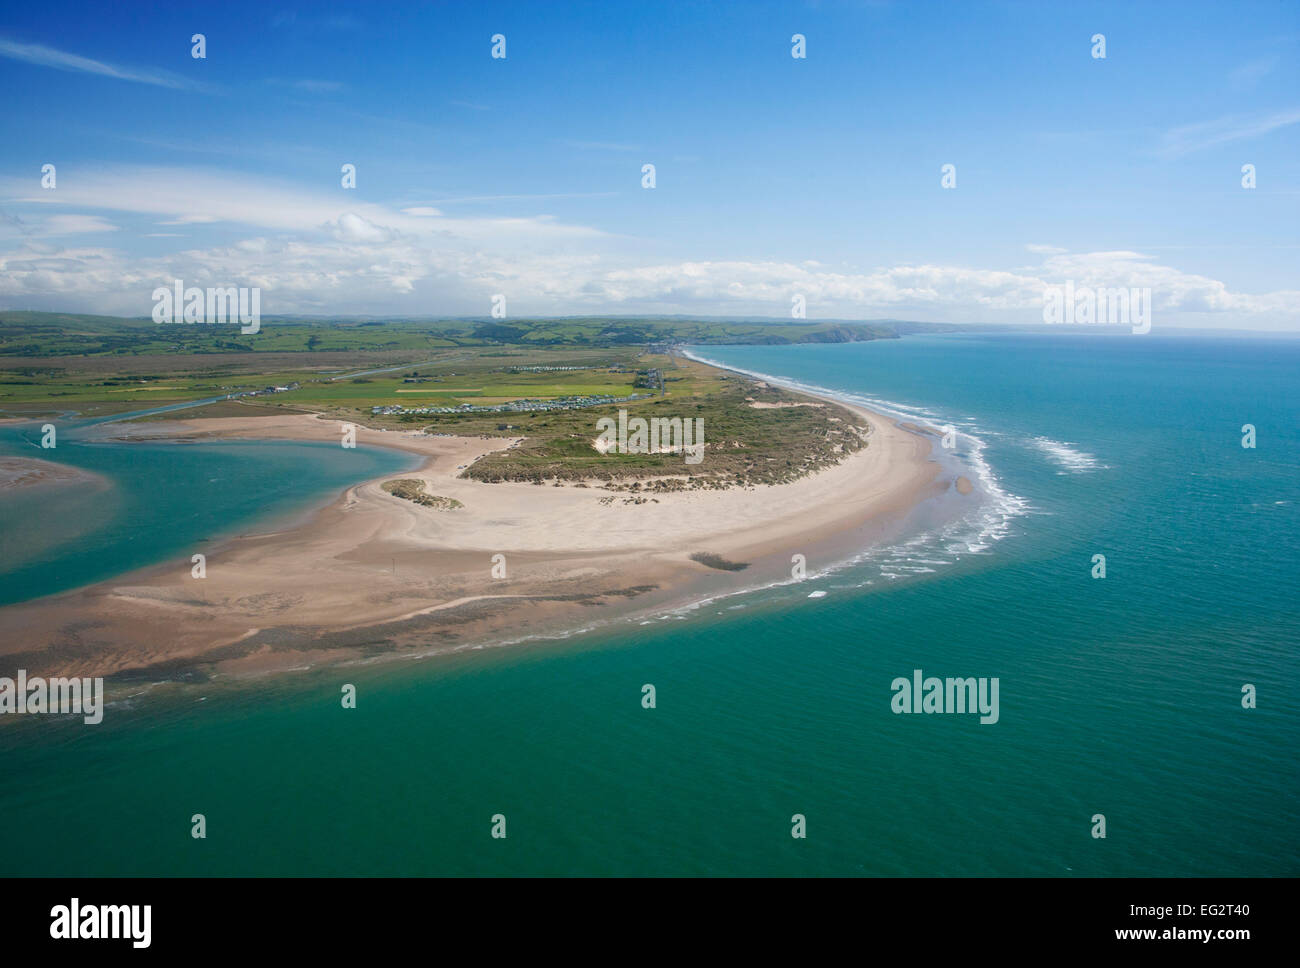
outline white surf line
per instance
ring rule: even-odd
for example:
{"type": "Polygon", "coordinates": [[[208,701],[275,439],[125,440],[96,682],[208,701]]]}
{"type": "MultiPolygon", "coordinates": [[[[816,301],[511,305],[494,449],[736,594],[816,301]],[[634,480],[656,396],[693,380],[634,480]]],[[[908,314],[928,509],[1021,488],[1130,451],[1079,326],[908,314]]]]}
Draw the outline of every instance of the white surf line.
{"type": "MultiPolygon", "coordinates": [[[[950,427],[969,443],[969,451],[964,460],[990,502],[981,518],[971,523],[980,533],[962,542],[965,552],[978,553],[988,549],[991,543],[1007,536],[1011,519],[1033,512],[1029,501],[1005,490],[983,455],[987,445],[977,428],[958,428],[934,411],[925,407],[878,399],[867,394],[835,390],[815,384],[807,384],[793,378],[772,375],[711,360],[682,346],[679,351],[688,359],[760,380],[791,390],[823,397],[837,402],[864,407],[898,421],[950,427]]],[[[955,521],[937,531],[924,533],[916,538],[934,537],[949,540],[962,540],[951,534],[955,521]]],[[[893,546],[866,549],[861,556],[846,564],[858,563],[893,546]]]]}

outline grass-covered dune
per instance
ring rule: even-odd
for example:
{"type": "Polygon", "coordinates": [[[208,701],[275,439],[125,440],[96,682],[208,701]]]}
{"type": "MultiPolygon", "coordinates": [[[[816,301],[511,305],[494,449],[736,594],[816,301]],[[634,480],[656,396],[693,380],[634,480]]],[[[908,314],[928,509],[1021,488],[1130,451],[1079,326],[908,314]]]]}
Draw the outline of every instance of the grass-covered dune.
{"type": "Polygon", "coordinates": [[[381,485],[383,490],[395,496],[432,509],[442,511],[459,509],[465,505],[453,498],[425,493],[425,483],[417,479],[406,478],[387,481],[381,485]]]}
{"type": "Polygon", "coordinates": [[[845,408],[819,402],[680,358],[662,360],[668,390],[664,396],[631,404],[552,413],[514,415],[505,429],[499,420],[474,416],[450,415],[425,424],[429,432],[523,436],[523,442],[514,448],[489,455],[467,468],[464,475],[483,481],[590,482],[620,490],[653,491],[774,484],[791,481],[837,462],[865,445],[865,421],[845,408]],[[703,420],[704,446],[699,464],[687,464],[683,453],[601,454],[593,444],[598,436],[597,421],[603,417],[616,418],[621,408],[631,417],[703,420]]]}

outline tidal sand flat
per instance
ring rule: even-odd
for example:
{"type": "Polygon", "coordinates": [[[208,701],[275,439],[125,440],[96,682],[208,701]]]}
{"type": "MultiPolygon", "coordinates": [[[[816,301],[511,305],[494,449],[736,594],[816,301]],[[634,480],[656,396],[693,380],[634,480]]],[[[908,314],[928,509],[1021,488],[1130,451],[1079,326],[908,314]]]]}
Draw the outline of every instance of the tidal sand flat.
{"type": "MultiPolygon", "coordinates": [[[[294,528],[238,538],[207,550],[203,579],[179,564],[139,571],[66,594],[8,607],[0,615],[6,631],[0,664],[45,673],[165,678],[202,672],[250,674],[415,651],[447,651],[563,631],[647,610],[662,609],[790,576],[794,555],[823,567],[890,533],[914,505],[941,487],[928,440],[878,413],[856,408],[867,423],[868,445],[829,468],[786,484],[634,495],[588,487],[471,481],[460,472],[484,456],[517,444],[517,439],[439,436],[357,428],[357,443],[406,450],[425,458],[417,471],[358,483],[294,528]],[[423,482],[424,492],[461,505],[449,514],[401,498],[382,486],[396,477],[423,482]],[[747,564],[745,569],[711,567],[712,559],[747,564]]],[[[298,414],[105,426],[100,432],[126,448],[144,441],[281,440],[340,442],[343,422],[298,414]]]]}
{"type": "Polygon", "coordinates": [[[18,457],[0,457],[0,491],[14,491],[31,487],[76,484],[101,486],[106,483],[101,476],[70,466],[36,458],[18,457]]]}

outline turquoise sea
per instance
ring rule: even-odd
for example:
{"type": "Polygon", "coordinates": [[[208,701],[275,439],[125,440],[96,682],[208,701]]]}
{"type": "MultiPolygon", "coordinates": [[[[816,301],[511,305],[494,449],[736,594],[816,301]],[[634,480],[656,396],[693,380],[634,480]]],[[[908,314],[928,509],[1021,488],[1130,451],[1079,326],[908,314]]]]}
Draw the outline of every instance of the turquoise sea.
{"type": "MultiPolygon", "coordinates": [[[[1300,658],[1300,340],[1124,335],[942,335],[845,345],[697,348],[702,358],[867,402],[925,424],[956,429],[955,455],[984,496],[959,519],[916,529],[842,567],[781,586],[574,638],[359,668],[316,670],[238,686],[219,682],[161,687],[112,705],[99,727],[27,716],[0,725],[0,874],[593,874],[1294,875],[1300,873],[1300,658]],[[937,677],[999,677],[1000,720],[983,726],[975,715],[894,715],[891,682],[918,669],[937,677]],[[357,685],[357,709],[340,707],[341,683],[357,685]],[[193,814],[206,815],[207,839],[190,838],[193,814]],[[806,839],[790,837],[792,815],[806,817],[806,839]],[[644,683],[656,686],[657,708],[641,707],[644,683]],[[1257,689],[1257,709],[1242,708],[1243,684],[1257,689]],[[507,837],[491,837],[493,815],[505,815],[507,837]],[[1242,448],[1243,424],[1256,427],[1256,448],[1242,448]],[[1106,839],[1092,837],[1094,814],[1106,816],[1106,839]],[[1106,556],[1106,578],[1092,578],[1095,554],[1106,556]]],[[[355,481],[405,467],[406,455],[287,444],[60,444],[57,459],[3,429],[0,451],[69,461],[102,473],[111,483],[51,507],[27,495],[0,499],[0,603],[65,589],[172,556],[184,567],[192,544],[301,512],[355,481]],[[67,515],[92,515],[104,524],[82,536],[67,515]]]]}

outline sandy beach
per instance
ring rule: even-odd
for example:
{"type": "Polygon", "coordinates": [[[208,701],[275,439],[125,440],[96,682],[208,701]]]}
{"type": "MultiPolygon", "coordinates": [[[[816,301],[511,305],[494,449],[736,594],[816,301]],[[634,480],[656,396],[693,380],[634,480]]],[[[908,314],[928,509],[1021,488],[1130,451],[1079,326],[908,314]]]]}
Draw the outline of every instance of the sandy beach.
{"type": "MultiPolygon", "coordinates": [[[[357,428],[357,444],[405,449],[426,458],[420,469],[403,475],[424,481],[425,493],[461,502],[453,511],[427,508],[387,493],[381,486],[390,476],[357,484],[292,528],[227,541],[207,551],[206,578],[193,578],[187,558],[60,595],[0,609],[0,670],[162,680],[212,674],[243,675],[399,654],[471,648],[546,635],[653,612],[790,577],[792,555],[804,555],[809,574],[887,537],[916,503],[956,483],[942,478],[928,439],[870,411],[852,407],[870,421],[869,445],[830,469],[785,485],[666,493],[643,497],[591,487],[476,482],[458,477],[460,470],[484,454],[513,445],[511,439],[447,437],[357,428]],[[744,570],[722,570],[691,559],[702,554],[748,565],[744,570]]],[[[225,438],[340,441],[341,421],[298,414],[105,425],[111,439],[211,440],[225,438]]]]}

